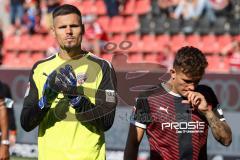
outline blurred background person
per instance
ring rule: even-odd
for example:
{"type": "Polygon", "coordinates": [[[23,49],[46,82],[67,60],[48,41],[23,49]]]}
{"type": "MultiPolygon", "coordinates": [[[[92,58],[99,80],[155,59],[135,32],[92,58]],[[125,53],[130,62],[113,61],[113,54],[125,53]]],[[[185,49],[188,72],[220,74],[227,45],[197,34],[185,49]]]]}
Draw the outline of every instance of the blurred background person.
{"type": "Polygon", "coordinates": [[[232,43],[223,48],[222,53],[225,57],[225,58],[229,58],[230,71],[234,73],[240,73],[240,42],[238,41],[233,41],[232,43]]]}
{"type": "Polygon", "coordinates": [[[99,23],[95,20],[98,18],[94,15],[88,15],[83,18],[83,22],[85,26],[85,34],[83,38],[83,46],[85,49],[90,51],[96,55],[100,55],[100,54],[103,50],[104,45],[107,43],[108,39],[107,35],[99,23]]]}

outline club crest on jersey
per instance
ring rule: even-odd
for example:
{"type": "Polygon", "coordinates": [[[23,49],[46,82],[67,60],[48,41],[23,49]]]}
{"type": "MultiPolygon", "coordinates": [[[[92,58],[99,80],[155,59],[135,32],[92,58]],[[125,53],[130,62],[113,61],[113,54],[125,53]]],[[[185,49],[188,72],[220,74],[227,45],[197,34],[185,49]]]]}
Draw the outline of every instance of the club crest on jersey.
{"type": "Polygon", "coordinates": [[[87,80],[87,76],[86,73],[78,73],[76,77],[77,78],[77,82],[80,86],[81,85],[87,80]]]}

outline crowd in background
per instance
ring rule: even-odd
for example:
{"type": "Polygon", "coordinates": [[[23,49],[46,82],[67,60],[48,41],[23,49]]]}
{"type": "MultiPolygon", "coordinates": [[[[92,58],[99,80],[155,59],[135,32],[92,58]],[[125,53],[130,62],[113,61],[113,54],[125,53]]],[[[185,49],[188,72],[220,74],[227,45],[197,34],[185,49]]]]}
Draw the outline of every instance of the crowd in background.
{"type": "MultiPolygon", "coordinates": [[[[63,3],[65,3],[76,0],[8,0],[5,9],[9,12],[10,16],[10,20],[11,26],[4,32],[5,36],[13,35],[36,34],[40,34],[44,35],[48,34],[51,26],[51,12],[57,7],[63,3]]],[[[155,1],[156,5],[152,6],[152,11],[166,17],[173,19],[177,19],[187,21],[195,21],[201,18],[205,17],[209,22],[214,23],[215,20],[220,17],[229,18],[240,18],[240,13],[236,12],[236,10],[240,10],[239,6],[234,6],[233,0],[152,0],[152,5],[155,1]]],[[[93,52],[98,55],[101,54],[103,47],[109,39],[109,35],[96,20],[98,19],[98,15],[91,14],[83,16],[83,21],[86,27],[86,31],[83,42],[84,48],[93,52]]],[[[122,14],[123,10],[125,9],[125,5],[128,0],[104,0],[106,7],[107,13],[110,18],[122,14]]],[[[226,47],[222,52],[222,56],[229,56],[231,60],[238,65],[235,66],[240,66],[240,51],[239,47],[236,47],[237,42],[233,42],[231,45],[226,47]]],[[[171,50],[166,45],[166,49],[162,52],[160,59],[167,63],[171,58],[170,54],[165,53],[166,51],[171,52],[171,50]]],[[[0,50],[2,50],[4,36],[1,28],[1,22],[0,24],[0,50]]],[[[238,71],[240,67],[234,67],[234,71],[238,71]]],[[[54,48],[51,53],[55,52],[56,48],[54,48]]],[[[3,56],[0,54],[0,58],[3,56]]]]}

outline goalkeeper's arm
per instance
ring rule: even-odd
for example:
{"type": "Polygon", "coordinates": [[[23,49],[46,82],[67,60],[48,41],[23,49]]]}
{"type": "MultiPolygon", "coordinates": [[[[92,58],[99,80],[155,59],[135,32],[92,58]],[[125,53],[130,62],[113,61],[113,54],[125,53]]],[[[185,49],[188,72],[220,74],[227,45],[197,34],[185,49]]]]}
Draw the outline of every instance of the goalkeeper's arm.
{"type": "MultiPolygon", "coordinates": [[[[114,69],[107,63],[105,63],[105,67],[103,67],[103,78],[97,90],[95,97],[95,104],[93,104],[86,100],[88,98],[83,98],[81,99],[83,103],[88,104],[86,105],[82,105],[82,107],[78,109],[76,109],[77,113],[77,119],[82,122],[97,122],[98,127],[105,131],[111,128],[112,125],[114,121],[115,114],[117,102],[117,95],[116,93],[117,81],[114,69]]],[[[86,87],[84,90],[88,90],[86,87]]]]}
{"type": "MultiPolygon", "coordinates": [[[[23,109],[22,110],[20,119],[22,128],[26,131],[30,131],[34,129],[35,127],[39,125],[50,108],[50,106],[47,106],[46,97],[43,95],[44,96],[39,99],[38,95],[38,90],[35,82],[33,78],[33,73],[34,75],[33,69],[30,74],[29,83],[30,83],[26,92],[23,105],[23,109]]],[[[43,89],[44,91],[46,85],[47,81],[46,82],[43,89]]]]}

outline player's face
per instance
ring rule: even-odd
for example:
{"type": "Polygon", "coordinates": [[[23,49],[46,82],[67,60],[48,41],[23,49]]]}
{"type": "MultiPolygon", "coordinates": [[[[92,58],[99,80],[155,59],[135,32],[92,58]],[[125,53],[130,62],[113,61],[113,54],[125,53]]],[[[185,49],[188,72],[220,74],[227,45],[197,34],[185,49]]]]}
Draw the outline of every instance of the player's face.
{"type": "Polygon", "coordinates": [[[185,97],[185,96],[188,90],[189,91],[194,91],[200,80],[201,80],[202,76],[193,77],[189,76],[188,76],[180,71],[175,71],[174,69],[174,72],[171,72],[172,81],[173,89],[176,93],[180,94],[180,95],[185,97]]]}
{"type": "Polygon", "coordinates": [[[82,37],[83,31],[81,19],[77,14],[70,14],[66,15],[56,16],[53,22],[53,31],[56,38],[61,48],[65,50],[76,49],[80,49],[81,47],[82,37]]]}

